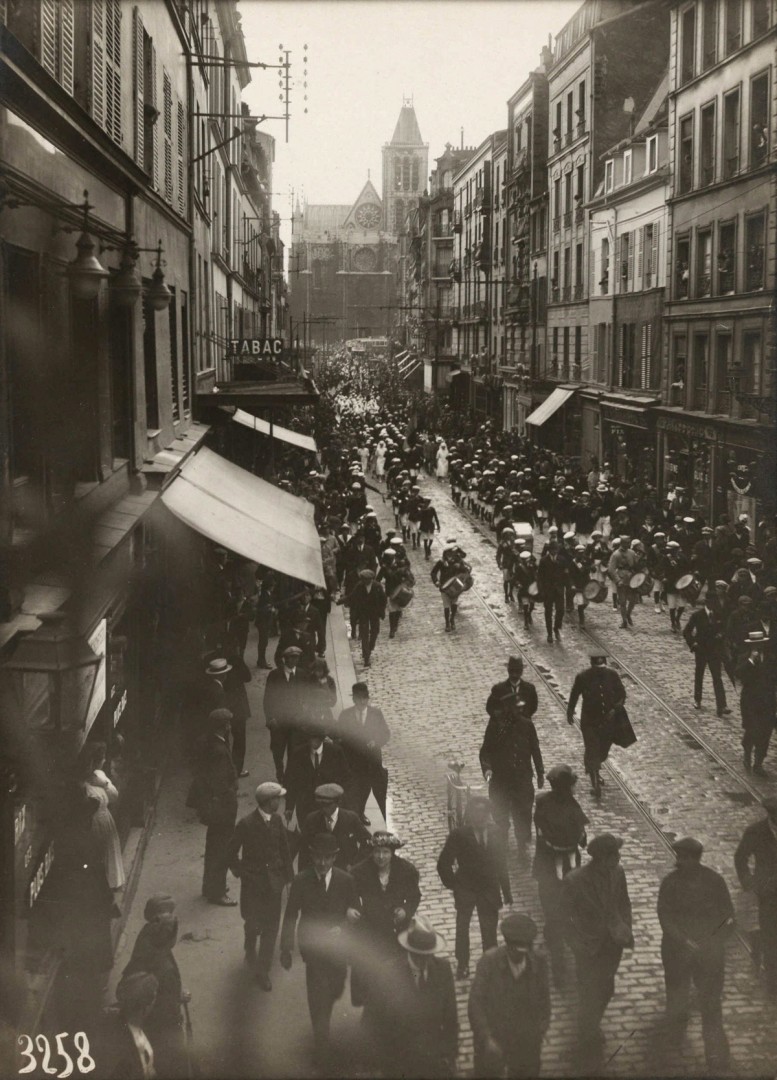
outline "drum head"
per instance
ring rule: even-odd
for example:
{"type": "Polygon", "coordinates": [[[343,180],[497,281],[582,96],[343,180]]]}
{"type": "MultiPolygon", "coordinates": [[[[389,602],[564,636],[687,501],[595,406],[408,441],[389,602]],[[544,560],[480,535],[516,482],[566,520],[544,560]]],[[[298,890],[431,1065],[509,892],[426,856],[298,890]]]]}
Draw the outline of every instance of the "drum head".
{"type": "Polygon", "coordinates": [[[601,583],[591,580],[584,586],[583,593],[584,597],[589,600],[594,600],[597,598],[602,587],[601,583]]]}
{"type": "Polygon", "coordinates": [[[537,582],[532,582],[527,589],[528,595],[537,597],[539,593],[539,588],[537,582]]]}
{"type": "Polygon", "coordinates": [[[693,583],[694,579],[693,574],[685,574],[677,580],[676,587],[679,592],[687,588],[693,583]]]}
{"type": "Polygon", "coordinates": [[[644,583],[646,579],[646,575],[643,571],[635,574],[630,578],[629,587],[635,590],[640,588],[644,583]]]}

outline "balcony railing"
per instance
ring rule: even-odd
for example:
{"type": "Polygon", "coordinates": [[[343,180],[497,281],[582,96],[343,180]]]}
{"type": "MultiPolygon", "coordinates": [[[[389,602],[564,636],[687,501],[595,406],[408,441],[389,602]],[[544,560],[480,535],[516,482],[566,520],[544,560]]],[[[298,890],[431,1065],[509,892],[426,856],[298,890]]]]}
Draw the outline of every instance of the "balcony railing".
{"type": "Polygon", "coordinates": [[[724,159],[724,174],[727,179],[736,176],[739,170],[739,155],[736,154],[724,159]]]}
{"type": "Polygon", "coordinates": [[[697,282],[697,286],[696,295],[699,297],[705,297],[711,295],[711,277],[709,273],[699,275],[697,282]]]}
{"type": "Polygon", "coordinates": [[[564,213],[563,218],[563,223],[565,228],[571,226],[572,222],[572,212],[573,211],[569,210],[564,213]]]}
{"type": "Polygon", "coordinates": [[[553,217],[553,232],[559,232],[561,225],[561,215],[553,217]]]}
{"type": "Polygon", "coordinates": [[[564,301],[568,301],[571,299],[572,291],[572,287],[569,285],[565,285],[563,288],[563,294],[562,298],[564,301]]]}
{"type": "Polygon", "coordinates": [[[579,283],[574,286],[574,300],[579,300],[583,299],[584,293],[584,285],[581,283],[579,283]]]}
{"type": "Polygon", "coordinates": [[[575,207],[575,222],[578,224],[584,222],[584,210],[582,206],[575,207]]]}

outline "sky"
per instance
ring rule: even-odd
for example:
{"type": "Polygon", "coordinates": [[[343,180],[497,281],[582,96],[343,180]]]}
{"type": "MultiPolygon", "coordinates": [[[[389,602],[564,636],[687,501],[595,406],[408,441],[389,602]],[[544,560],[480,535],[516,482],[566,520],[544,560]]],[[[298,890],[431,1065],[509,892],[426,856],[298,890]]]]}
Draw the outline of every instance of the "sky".
{"type": "MultiPolygon", "coordinates": [[[[279,45],[291,50],[292,75],[291,118],[288,144],[282,121],[266,121],[262,128],[277,138],[273,182],[273,206],[281,215],[283,240],[290,242],[290,195],[316,203],[353,203],[369,175],[381,193],[381,147],[390,140],[404,99],[412,97],[423,140],[429,143],[429,168],[448,142],[460,146],[462,126],[465,146],[478,145],[490,132],[506,126],[506,100],[538,65],[541,46],[581,7],[579,0],[283,0],[240,0],[239,7],[249,60],[278,64],[279,45]],[[305,43],[309,59],[305,78],[302,63],[305,43]]],[[[254,115],[282,113],[277,71],[255,69],[244,96],[254,115]]]]}

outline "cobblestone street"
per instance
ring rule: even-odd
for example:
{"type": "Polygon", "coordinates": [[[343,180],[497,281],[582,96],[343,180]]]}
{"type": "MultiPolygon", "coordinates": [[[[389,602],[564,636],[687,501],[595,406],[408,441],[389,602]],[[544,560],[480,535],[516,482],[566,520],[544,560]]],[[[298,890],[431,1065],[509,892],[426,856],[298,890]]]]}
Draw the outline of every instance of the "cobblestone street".
{"type": "MultiPolygon", "coordinates": [[[[616,614],[608,604],[588,607],[588,629],[623,663],[629,710],[639,741],[628,752],[614,748],[604,796],[596,806],[581,778],[577,795],[590,819],[589,836],[607,829],[624,835],[623,861],[634,909],[636,949],[625,954],[617,980],[616,995],[605,1016],[609,1076],[703,1075],[704,1059],[698,1015],[692,1019],[682,1058],[660,1059],[656,1037],[664,1006],[659,927],[655,909],[659,881],[673,864],[667,841],[690,833],[706,844],[705,861],[725,876],[745,930],[749,914],[733,869],[733,851],[745,826],[759,816],[754,795],[774,789],[772,780],[739,782],[738,704],[733,691],[728,694],[733,716],[718,721],[709,705],[701,714],[691,711],[692,666],[683,641],[670,633],[668,619],[646,604],[636,610],[633,633],[618,634],[616,614]],[[690,726],[718,756],[714,758],[680,721],[690,726]]],[[[563,706],[575,673],[588,664],[591,638],[566,622],[561,644],[547,645],[540,610],[528,635],[514,605],[505,605],[491,537],[452,504],[447,487],[422,479],[422,491],[432,495],[441,522],[441,538],[456,537],[473,567],[475,587],[461,599],[456,633],[445,634],[441,601],[421,552],[410,552],[416,579],[416,598],[404,615],[395,641],[382,631],[367,676],[374,702],[383,708],[394,734],[385,759],[390,772],[389,824],[407,841],[403,853],[421,869],[422,909],[445,935],[452,956],[455,922],[453,900],[437,878],[436,861],[447,831],[445,777],[447,763],[454,759],[465,762],[464,777],[474,785],[482,784],[477,757],[486,722],[485,701],[490,686],[503,677],[506,658],[519,647],[528,663],[524,676],[537,686],[540,707],[535,718],[546,768],[567,760],[582,774],[582,740],[578,729],[567,726],[563,706]]],[[[732,1048],[733,1070],[741,1075],[772,1074],[777,1053],[773,1006],[769,1007],[741,937],[735,937],[729,949],[724,1014],[732,1048]]],[[[553,990],[553,1020],[543,1055],[543,1072],[550,1076],[573,1073],[574,989],[553,990]]],[[[541,919],[536,887],[529,870],[511,862],[515,907],[541,919]]],[[[472,1067],[472,1043],[466,1020],[467,982],[458,982],[461,1031],[459,1070],[463,1075],[472,1067]]],[[[383,529],[394,526],[390,505],[374,502],[383,529]]],[[[473,919],[473,969],[481,948],[473,919]]],[[[357,673],[362,667],[356,644],[352,643],[357,673]]]]}

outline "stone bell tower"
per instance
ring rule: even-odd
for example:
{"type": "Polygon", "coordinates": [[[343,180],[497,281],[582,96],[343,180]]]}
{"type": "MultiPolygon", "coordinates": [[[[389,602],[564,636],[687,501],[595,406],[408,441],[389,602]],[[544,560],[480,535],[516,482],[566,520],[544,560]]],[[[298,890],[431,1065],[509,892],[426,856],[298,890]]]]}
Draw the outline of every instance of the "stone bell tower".
{"type": "Polygon", "coordinates": [[[417,203],[417,199],[427,187],[428,165],[428,144],[423,143],[412,99],[404,99],[391,142],[383,145],[383,197],[384,231],[398,236],[403,230],[406,213],[417,203]]]}

